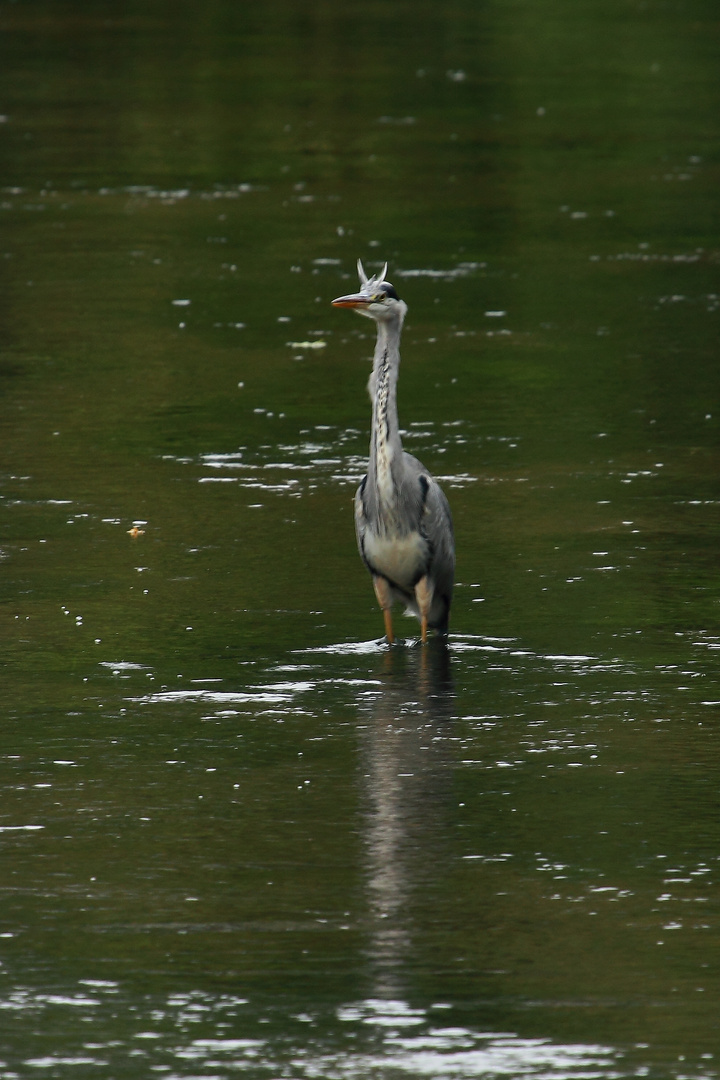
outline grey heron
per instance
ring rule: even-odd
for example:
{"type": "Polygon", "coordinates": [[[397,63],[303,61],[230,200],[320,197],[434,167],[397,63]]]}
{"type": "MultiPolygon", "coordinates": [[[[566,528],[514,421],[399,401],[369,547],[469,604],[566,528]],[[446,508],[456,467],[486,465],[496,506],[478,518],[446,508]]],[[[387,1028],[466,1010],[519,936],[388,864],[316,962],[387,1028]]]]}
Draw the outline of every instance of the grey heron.
{"type": "Polygon", "coordinates": [[[377,337],[372,371],[368,386],[372,407],[372,417],[368,469],[355,495],[355,524],[359,553],[371,574],[377,600],[383,612],[387,642],[394,643],[391,607],[398,600],[420,619],[422,642],[426,643],[429,627],[446,634],[454,580],[455,549],[451,511],[443,491],[424,466],[402,448],[397,409],[397,387],[400,359],[399,343],[407,305],[399,298],[393,285],[386,281],[387,263],[379,275],[368,278],[359,259],[358,270],[361,286],[359,292],[335,298],[332,305],[351,309],[376,321],[377,337]]]}

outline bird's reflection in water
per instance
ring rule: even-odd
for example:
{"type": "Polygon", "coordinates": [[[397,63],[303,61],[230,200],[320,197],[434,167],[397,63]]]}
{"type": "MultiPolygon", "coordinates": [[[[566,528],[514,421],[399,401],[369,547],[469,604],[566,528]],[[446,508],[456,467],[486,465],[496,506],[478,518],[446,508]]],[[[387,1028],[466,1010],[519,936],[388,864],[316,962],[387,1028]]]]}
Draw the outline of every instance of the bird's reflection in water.
{"type": "Polygon", "coordinates": [[[449,650],[443,640],[434,640],[422,649],[392,648],[381,657],[378,674],[383,686],[365,708],[369,714],[362,745],[362,781],[365,798],[364,838],[366,849],[367,885],[370,925],[368,948],[374,997],[388,1000],[403,997],[402,969],[411,948],[412,898],[430,875],[436,876],[447,854],[447,843],[442,842],[449,801],[450,771],[445,757],[454,714],[454,693],[449,650]]]}

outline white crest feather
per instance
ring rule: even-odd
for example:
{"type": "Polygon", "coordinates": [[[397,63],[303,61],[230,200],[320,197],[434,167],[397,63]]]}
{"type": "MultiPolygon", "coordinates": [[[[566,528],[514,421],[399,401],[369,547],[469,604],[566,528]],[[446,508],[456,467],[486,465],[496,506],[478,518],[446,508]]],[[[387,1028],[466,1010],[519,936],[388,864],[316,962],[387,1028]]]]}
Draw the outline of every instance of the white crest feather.
{"type": "Polygon", "coordinates": [[[387,262],[385,263],[381,272],[372,276],[371,278],[368,278],[363,266],[362,261],[358,258],[357,263],[357,267],[361,285],[364,289],[367,285],[377,284],[385,280],[388,268],[387,262]]]}

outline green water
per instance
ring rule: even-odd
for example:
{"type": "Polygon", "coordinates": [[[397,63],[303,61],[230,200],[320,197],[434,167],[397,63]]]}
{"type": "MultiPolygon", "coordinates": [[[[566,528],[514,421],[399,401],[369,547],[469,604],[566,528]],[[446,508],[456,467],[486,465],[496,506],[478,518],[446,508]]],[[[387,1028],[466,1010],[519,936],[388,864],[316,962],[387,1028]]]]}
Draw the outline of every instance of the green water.
{"type": "Polygon", "coordinates": [[[716,1077],[719,1058],[719,596],[718,152],[720,51],[715,7],[706,2],[366,3],[80,3],[0,0],[0,530],[2,701],[0,764],[0,1078],[237,1077],[716,1077]],[[406,645],[388,651],[370,581],[355,552],[351,496],[364,469],[370,414],[365,390],[374,327],[329,303],[355,286],[358,255],[370,270],[382,264],[408,306],[399,397],[406,444],[442,481],[454,514],[459,566],[448,650],[418,647],[416,623],[399,621],[406,645]]]}

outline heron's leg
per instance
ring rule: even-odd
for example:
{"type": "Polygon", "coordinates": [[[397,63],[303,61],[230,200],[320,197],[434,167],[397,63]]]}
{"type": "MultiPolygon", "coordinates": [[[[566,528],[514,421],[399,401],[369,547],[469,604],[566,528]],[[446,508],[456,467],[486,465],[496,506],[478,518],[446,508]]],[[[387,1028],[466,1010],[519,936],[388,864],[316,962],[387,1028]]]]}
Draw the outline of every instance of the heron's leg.
{"type": "Polygon", "coordinates": [[[423,644],[427,643],[428,623],[428,618],[434,593],[434,589],[429,577],[426,575],[418,581],[415,587],[415,595],[420,615],[421,627],[421,639],[423,644]]]}
{"type": "Polygon", "coordinates": [[[383,609],[384,623],[386,636],[389,644],[394,644],[394,636],[392,624],[392,615],[390,609],[383,609]]]}
{"type": "Polygon", "coordinates": [[[391,588],[386,579],[379,576],[373,575],[373,584],[375,592],[379,605],[383,612],[386,637],[390,644],[394,644],[394,637],[392,625],[392,617],[391,610],[393,597],[391,588]]]}

